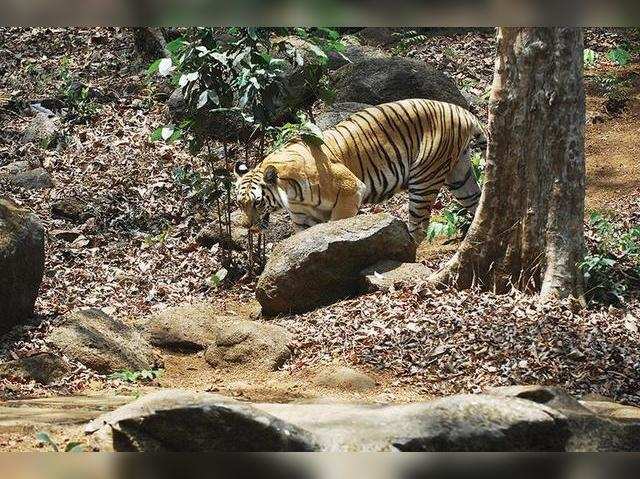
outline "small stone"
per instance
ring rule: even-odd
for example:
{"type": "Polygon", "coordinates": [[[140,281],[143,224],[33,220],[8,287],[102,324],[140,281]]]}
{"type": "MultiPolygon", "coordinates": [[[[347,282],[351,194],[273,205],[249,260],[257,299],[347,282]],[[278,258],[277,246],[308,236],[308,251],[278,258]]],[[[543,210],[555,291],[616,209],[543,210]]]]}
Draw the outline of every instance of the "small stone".
{"type": "Polygon", "coordinates": [[[53,216],[58,218],[67,219],[78,223],[88,219],[89,215],[86,203],[78,198],[71,197],[62,199],[52,204],[51,209],[53,216]]]}
{"type": "Polygon", "coordinates": [[[318,373],[315,378],[315,383],[319,386],[339,389],[347,391],[365,391],[376,387],[376,381],[362,372],[352,368],[341,366],[332,368],[328,368],[318,373]]]}
{"type": "Polygon", "coordinates": [[[53,187],[53,182],[48,172],[44,168],[40,167],[32,170],[17,173],[13,175],[8,175],[7,178],[10,184],[19,187],[32,190],[41,189],[45,189],[53,187]]]}

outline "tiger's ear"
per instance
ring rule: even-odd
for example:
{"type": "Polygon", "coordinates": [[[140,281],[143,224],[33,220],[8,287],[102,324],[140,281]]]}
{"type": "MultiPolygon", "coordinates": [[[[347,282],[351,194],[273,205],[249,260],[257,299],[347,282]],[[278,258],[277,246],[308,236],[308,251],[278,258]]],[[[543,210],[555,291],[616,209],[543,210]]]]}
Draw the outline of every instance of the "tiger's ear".
{"type": "Polygon", "coordinates": [[[237,161],[235,164],[234,170],[237,177],[241,177],[246,174],[249,170],[249,168],[245,162],[243,161],[237,161]]]}
{"type": "Polygon", "coordinates": [[[264,181],[267,183],[271,184],[275,184],[276,183],[278,178],[278,174],[277,170],[273,165],[269,165],[265,170],[264,175],[264,181]]]}

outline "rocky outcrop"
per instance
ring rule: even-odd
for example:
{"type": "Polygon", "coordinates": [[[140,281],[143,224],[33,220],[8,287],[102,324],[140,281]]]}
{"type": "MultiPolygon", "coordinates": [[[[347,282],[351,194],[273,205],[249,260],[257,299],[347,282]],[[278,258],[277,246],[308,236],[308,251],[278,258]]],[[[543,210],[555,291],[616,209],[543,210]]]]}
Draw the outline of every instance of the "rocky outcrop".
{"type": "Polygon", "coordinates": [[[61,123],[59,118],[45,113],[38,113],[31,121],[25,130],[22,137],[22,143],[28,143],[33,142],[46,149],[55,147],[61,135],[61,123]]]}
{"type": "Polygon", "coordinates": [[[334,127],[335,125],[349,117],[353,113],[357,112],[372,106],[368,104],[353,102],[344,102],[342,103],[334,103],[327,109],[317,116],[316,121],[317,126],[323,130],[334,127]]]}
{"type": "Polygon", "coordinates": [[[310,451],[319,449],[313,437],[302,429],[287,423],[260,409],[219,395],[180,390],[165,390],[144,397],[90,422],[84,431],[92,436],[91,440],[101,451],[152,451],[213,452],[310,451]]]}
{"type": "MultiPolygon", "coordinates": [[[[272,404],[244,403],[218,395],[180,390],[165,390],[142,398],[94,420],[86,428],[90,441],[101,450],[136,451],[397,451],[592,451],[606,450],[639,451],[640,421],[617,421],[590,413],[573,411],[576,400],[553,391],[558,407],[571,403],[570,409],[559,409],[527,399],[512,396],[523,392],[494,390],[491,394],[457,395],[420,403],[389,405],[340,404],[332,403],[272,404]],[[608,442],[616,431],[625,438],[614,443],[608,442]]],[[[529,388],[526,397],[547,397],[547,393],[533,394],[529,388]]]]}
{"type": "Polygon", "coordinates": [[[31,190],[44,189],[53,188],[53,182],[50,175],[45,168],[39,167],[32,169],[5,176],[10,185],[31,190]]]}
{"type": "Polygon", "coordinates": [[[44,245],[44,229],[35,215],[20,209],[13,203],[0,197],[0,335],[16,325],[23,322],[32,316],[34,305],[43,275],[45,256],[44,245]]]}
{"type": "Polygon", "coordinates": [[[341,298],[347,297],[358,292],[360,274],[362,270],[385,259],[407,262],[415,259],[416,248],[405,223],[387,214],[357,215],[352,218],[316,225],[279,243],[273,250],[256,286],[256,297],[261,305],[263,314],[274,315],[308,311],[341,298]]]}
{"type": "Polygon", "coordinates": [[[44,384],[48,384],[61,379],[72,371],[67,363],[59,356],[46,352],[42,352],[33,355],[2,363],[0,363],[0,377],[8,378],[25,382],[33,380],[44,384]]]}
{"type": "Polygon", "coordinates": [[[145,319],[141,326],[142,334],[152,345],[168,351],[191,352],[203,350],[216,339],[219,322],[226,317],[218,308],[208,304],[198,304],[194,305],[183,305],[170,308],[154,314],[145,319]]]}
{"type": "Polygon", "coordinates": [[[406,263],[390,260],[385,260],[362,271],[361,278],[362,289],[366,291],[387,291],[399,284],[405,282],[415,283],[421,281],[426,281],[433,272],[432,269],[420,263],[406,263]]]}
{"type": "Polygon", "coordinates": [[[289,333],[280,326],[235,318],[219,322],[216,329],[216,338],[209,346],[205,353],[205,360],[214,367],[227,370],[238,367],[245,367],[253,371],[257,370],[264,371],[274,371],[280,368],[291,355],[291,351],[288,345],[292,341],[289,333]]]}
{"type": "Polygon", "coordinates": [[[374,105],[411,98],[423,98],[452,103],[469,109],[468,102],[450,77],[436,69],[420,61],[413,59],[398,57],[388,58],[371,58],[341,67],[335,74],[334,87],[337,91],[335,102],[356,102],[374,105]]]}
{"type": "Polygon", "coordinates": [[[103,374],[107,374],[125,370],[134,371],[154,369],[160,366],[162,362],[138,330],[130,325],[112,317],[97,309],[86,309],[65,314],[52,330],[45,340],[52,346],[70,358],[78,361],[93,370],[103,374]]]}

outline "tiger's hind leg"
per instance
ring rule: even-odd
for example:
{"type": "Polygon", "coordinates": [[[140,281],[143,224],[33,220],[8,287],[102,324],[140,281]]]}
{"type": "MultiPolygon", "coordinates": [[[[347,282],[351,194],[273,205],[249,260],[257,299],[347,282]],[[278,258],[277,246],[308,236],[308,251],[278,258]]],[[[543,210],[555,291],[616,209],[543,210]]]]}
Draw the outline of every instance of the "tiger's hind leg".
{"type": "Polygon", "coordinates": [[[439,191],[444,183],[444,179],[436,184],[426,182],[424,183],[416,184],[410,181],[408,186],[409,200],[409,231],[418,245],[424,239],[425,233],[428,227],[433,204],[439,191]]]}

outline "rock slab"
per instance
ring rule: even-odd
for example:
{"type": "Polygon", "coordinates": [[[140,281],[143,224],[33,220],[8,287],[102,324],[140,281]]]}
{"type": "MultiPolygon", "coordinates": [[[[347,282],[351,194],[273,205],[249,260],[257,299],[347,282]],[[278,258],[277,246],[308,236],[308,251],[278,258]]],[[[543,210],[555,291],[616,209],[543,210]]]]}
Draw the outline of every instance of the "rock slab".
{"type": "Polygon", "coordinates": [[[44,228],[36,216],[24,210],[18,208],[15,204],[8,200],[0,198],[0,334],[8,331],[14,326],[23,322],[32,316],[34,305],[43,276],[45,256],[44,228]]]}
{"type": "MultiPolygon", "coordinates": [[[[457,395],[420,403],[380,405],[321,403],[279,404],[245,403],[219,395],[182,390],[165,390],[151,394],[97,418],[85,428],[91,440],[100,450],[133,451],[378,451],[570,451],[585,450],[579,436],[598,435],[601,431],[584,422],[582,430],[575,428],[567,415],[551,407],[521,398],[500,396],[495,394],[457,395]]],[[[639,450],[629,441],[620,450],[639,450]]]]}
{"type": "Polygon", "coordinates": [[[151,346],[137,329],[117,319],[111,317],[98,309],[88,309],[71,312],[63,316],[60,322],[53,327],[46,340],[49,344],[67,356],[102,374],[108,374],[123,370],[136,371],[154,369],[162,365],[162,361],[154,352],[151,346]]]}
{"type": "Polygon", "coordinates": [[[280,326],[235,318],[218,322],[215,341],[205,351],[205,360],[212,366],[225,369],[241,366],[249,367],[253,370],[274,371],[281,367],[291,355],[291,351],[288,345],[292,339],[287,331],[280,326]]]}
{"type": "Polygon", "coordinates": [[[279,243],[272,252],[256,286],[256,297],[262,307],[262,313],[268,316],[309,311],[315,308],[352,295],[359,291],[359,278],[362,270],[385,259],[406,262],[415,261],[416,247],[405,223],[387,214],[382,213],[363,215],[317,225],[299,233],[279,243]]]}
{"type": "Polygon", "coordinates": [[[90,422],[84,431],[91,436],[94,443],[103,451],[140,451],[225,452],[295,451],[313,451],[318,449],[313,436],[302,429],[287,423],[251,405],[213,394],[181,390],[164,390],[144,397],[90,422]]]}
{"type": "Polygon", "coordinates": [[[60,357],[51,353],[45,352],[22,358],[15,360],[0,363],[0,377],[4,377],[24,381],[29,381],[34,380],[43,384],[48,384],[63,378],[71,372],[69,365],[60,357]]]}

